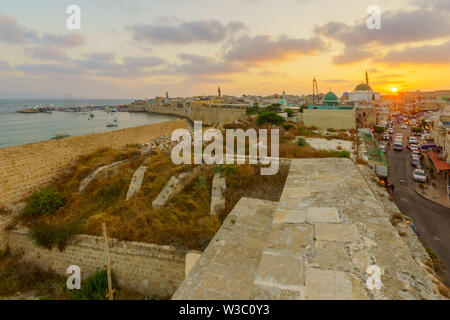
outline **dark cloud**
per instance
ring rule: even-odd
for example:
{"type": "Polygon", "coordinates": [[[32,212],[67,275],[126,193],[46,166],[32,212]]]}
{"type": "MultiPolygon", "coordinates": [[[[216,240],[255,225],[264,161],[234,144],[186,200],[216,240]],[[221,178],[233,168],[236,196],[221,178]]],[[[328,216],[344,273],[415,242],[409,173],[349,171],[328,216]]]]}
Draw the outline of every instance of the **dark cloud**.
{"type": "Polygon", "coordinates": [[[367,51],[361,48],[350,46],[346,46],[343,53],[337,56],[333,57],[333,63],[337,65],[347,64],[356,62],[364,60],[370,58],[374,56],[374,53],[370,51],[367,51]]]}
{"type": "Polygon", "coordinates": [[[42,37],[42,42],[46,44],[65,47],[75,47],[83,45],[86,41],[84,36],[83,35],[74,33],[66,35],[55,35],[46,33],[42,37]]]}
{"type": "Polygon", "coordinates": [[[16,19],[2,14],[0,14],[0,41],[12,43],[22,43],[30,41],[35,41],[39,39],[37,33],[25,27],[19,25],[16,19]]]}
{"type": "Polygon", "coordinates": [[[325,47],[324,43],[318,38],[303,39],[289,38],[285,36],[275,39],[270,36],[264,35],[259,35],[252,37],[246,36],[232,42],[229,49],[225,54],[225,60],[230,61],[239,61],[253,63],[278,60],[284,60],[290,56],[301,55],[310,55],[324,49],[325,47]]]}
{"type": "Polygon", "coordinates": [[[202,43],[217,43],[226,39],[230,36],[245,28],[244,24],[235,20],[225,25],[217,20],[199,20],[195,21],[181,23],[176,26],[168,25],[150,25],[132,26],[128,28],[131,29],[133,35],[133,39],[137,41],[146,41],[154,43],[167,43],[182,44],[198,42],[202,43]]]}
{"type": "Polygon", "coordinates": [[[20,64],[15,66],[15,69],[23,72],[28,74],[37,75],[42,75],[50,73],[69,74],[81,74],[86,73],[79,68],[74,67],[74,66],[58,64],[20,64]]]}
{"type": "Polygon", "coordinates": [[[401,50],[396,51],[392,51],[387,54],[382,58],[379,61],[391,64],[411,63],[418,64],[450,64],[450,40],[439,45],[425,45],[417,47],[408,47],[401,50]]]}
{"type": "Polygon", "coordinates": [[[26,50],[28,54],[35,58],[39,59],[50,60],[63,60],[67,58],[66,54],[57,48],[52,47],[48,46],[40,46],[42,47],[37,47],[28,49],[26,50]]]}
{"type": "Polygon", "coordinates": [[[239,68],[239,67],[227,62],[218,61],[215,59],[204,56],[184,53],[177,55],[182,62],[182,63],[169,66],[166,70],[170,73],[175,73],[199,75],[206,75],[225,74],[243,70],[239,68]]]}
{"type": "Polygon", "coordinates": [[[158,57],[151,56],[153,57],[127,57],[123,58],[123,61],[126,68],[130,70],[134,70],[143,68],[160,66],[166,63],[167,62],[163,59],[158,57]]]}
{"type": "MultiPolygon", "coordinates": [[[[429,8],[421,8],[410,11],[392,11],[382,12],[381,19],[381,29],[369,30],[366,25],[366,19],[362,19],[358,21],[353,25],[336,22],[330,22],[322,26],[317,26],[314,30],[317,35],[343,43],[345,47],[343,53],[335,57],[333,61],[336,64],[344,64],[363,60],[374,57],[373,47],[381,45],[391,45],[409,43],[446,37],[450,34],[450,15],[448,10],[439,10],[433,5],[429,8]]],[[[438,1],[434,1],[436,6],[438,1]]]]}

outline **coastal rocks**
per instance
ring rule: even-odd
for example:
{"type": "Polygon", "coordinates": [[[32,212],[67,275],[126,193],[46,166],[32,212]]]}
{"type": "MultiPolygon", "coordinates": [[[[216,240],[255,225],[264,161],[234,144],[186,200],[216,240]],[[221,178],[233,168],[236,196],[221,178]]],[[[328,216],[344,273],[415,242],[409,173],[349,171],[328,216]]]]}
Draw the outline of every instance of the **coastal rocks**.
{"type": "Polygon", "coordinates": [[[83,192],[83,191],[87,186],[97,175],[101,173],[105,173],[105,172],[116,168],[125,162],[127,161],[125,160],[121,161],[115,162],[114,163],[100,167],[93,172],[87,177],[81,181],[79,189],[79,193],[83,192]]]}
{"type": "Polygon", "coordinates": [[[141,165],[135,172],[133,176],[127,193],[126,200],[126,201],[130,199],[134,194],[140,190],[147,167],[145,165],[141,165]]]}
{"type": "Polygon", "coordinates": [[[224,193],[226,189],[226,181],[224,177],[222,177],[219,173],[214,176],[212,183],[212,191],[211,200],[210,215],[216,215],[220,213],[221,211],[225,209],[225,202],[224,193]]]}
{"type": "Polygon", "coordinates": [[[157,138],[143,144],[141,153],[144,155],[148,154],[153,151],[158,150],[162,151],[165,150],[169,149],[172,145],[170,138],[166,136],[162,136],[157,138]]]}

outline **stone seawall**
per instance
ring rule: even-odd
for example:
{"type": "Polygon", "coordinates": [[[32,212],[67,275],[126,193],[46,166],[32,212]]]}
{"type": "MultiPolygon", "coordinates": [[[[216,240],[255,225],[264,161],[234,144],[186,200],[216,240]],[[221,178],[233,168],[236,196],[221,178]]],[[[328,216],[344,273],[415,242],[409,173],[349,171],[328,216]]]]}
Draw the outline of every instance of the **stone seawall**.
{"type": "MultiPolygon", "coordinates": [[[[178,250],[174,247],[134,242],[129,242],[110,239],[109,245],[113,272],[119,286],[124,288],[128,288],[144,294],[156,295],[162,298],[170,297],[185,278],[186,251],[178,250]]],[[[102,237],[82,235],[76,236],[66,247],[63,252],[56,249],[49,250],[36,246],[28,236],[26,231],[11,231],[0,234],[0,238],[6,235],[11,253],[21,253],[24,261],[35,265],[45,270],[51,270],[63,276],[67,276],[66,271],[69,265],[78,265],[81,269],[81,274],[83,279],[105,266],[105,243],[102,237]]]]}
{"type": "Polygon", "coordinates": [[[110,147],[118,147],[135,143],[143,143],[163,135],[171,135],[172,131],[178,128],[187,128],[187,121],[183,119],[175,121],[153,124],[107,132],[97,133],[29,144],[0,149],[0,206],[10,207],[16,204],[36,190],[51,182],[61,169],[69,165],[78,157],[93,152],[99,148],[110,147]]]}
{"type": "Polygon", "coordinates": [[[198,103],[193,104],[188,108],[167,107],[153,106],[143,103],[134,105],[131,108],[132,111],[144,112],[149,112],[182,116],[193,121],[202,121],[203,125],[215,126],[241,119],[245,115],[246,111],[244,108],[237,108],[225,107],[209,106],[198,103]]]}

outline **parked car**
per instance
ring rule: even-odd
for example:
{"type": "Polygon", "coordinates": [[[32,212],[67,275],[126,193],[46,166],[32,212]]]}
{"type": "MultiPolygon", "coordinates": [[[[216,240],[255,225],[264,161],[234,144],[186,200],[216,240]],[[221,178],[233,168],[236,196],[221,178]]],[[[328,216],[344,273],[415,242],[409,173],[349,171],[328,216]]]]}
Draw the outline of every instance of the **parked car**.
{"type": "Polygon", "coordinates": [[[402,124],[404,125],[401,125],[401,129],[407,129],[407,128],[406,124],[402,124]]]}
{"type": "Polygon", "coordinates": [[[382,139],[385,140],[389,140],[389,135],[387,134],[383,134],[382,139]]]}
{"type": "Polygon", "coordinates": [[[388,128],[387,131],[390,135],[391,134],[394,132],[393,128],[388,128]]]}
{"type": "Polygon", "coordinates": [[[379,145],[382,152],[386,153],[387,146],[385,145],[387,144],[381,144],[379,145]]]}
{"type": "Polygon", "coordinates": [[[427,178],[424,170],[420,169],[415,169],[413,173],[413,177],[414,181],[421,182],[425,183],[427,180],[427,178]]]}

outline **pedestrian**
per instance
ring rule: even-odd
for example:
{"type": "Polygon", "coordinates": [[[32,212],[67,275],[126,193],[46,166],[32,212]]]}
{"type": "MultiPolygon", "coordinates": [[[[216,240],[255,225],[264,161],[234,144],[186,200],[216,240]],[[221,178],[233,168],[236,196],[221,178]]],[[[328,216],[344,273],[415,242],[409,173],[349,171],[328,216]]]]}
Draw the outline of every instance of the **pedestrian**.
{"type": "Polygon", "coordinates": [[[393,184],[390,185],[391,192],[391,196],[393,196],[394,195],[395,185],[393,184]]]}

